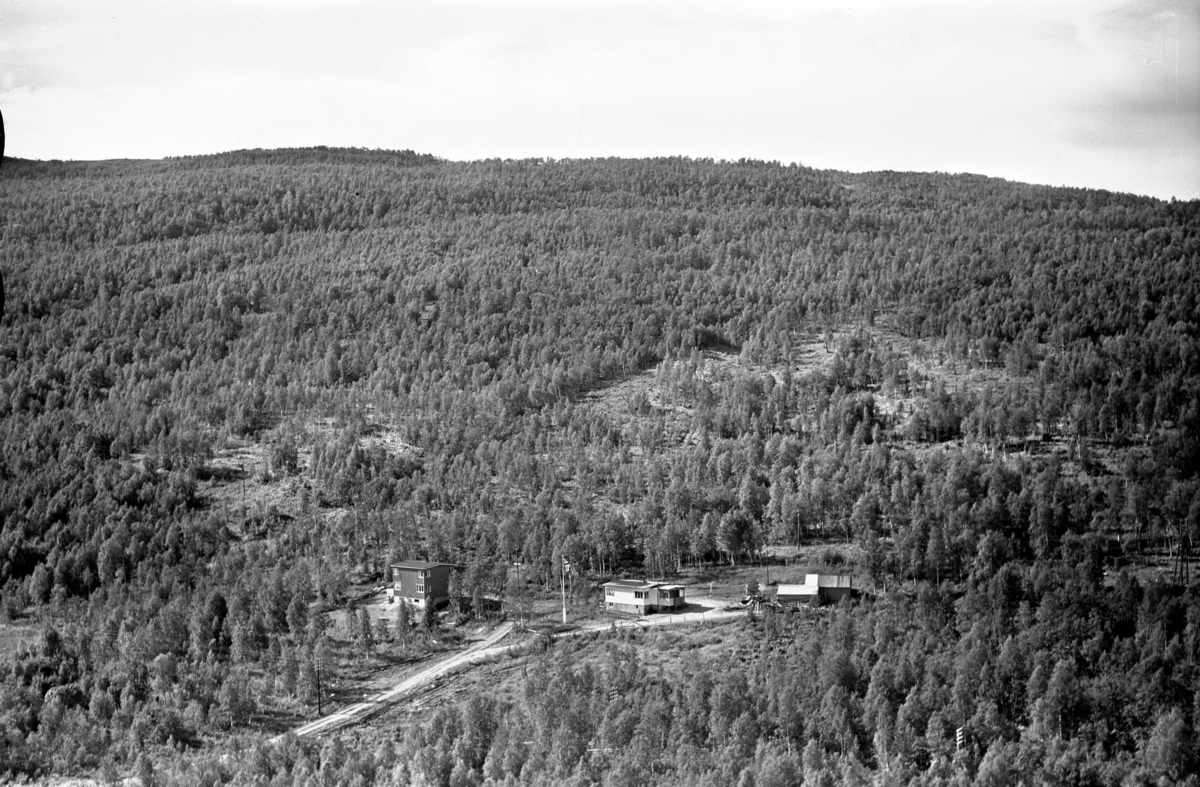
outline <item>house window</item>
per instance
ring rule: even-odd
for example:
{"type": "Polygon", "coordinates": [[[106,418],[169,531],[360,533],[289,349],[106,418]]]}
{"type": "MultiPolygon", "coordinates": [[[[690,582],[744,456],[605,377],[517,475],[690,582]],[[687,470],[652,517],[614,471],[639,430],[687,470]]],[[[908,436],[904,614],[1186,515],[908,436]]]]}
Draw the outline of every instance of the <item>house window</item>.
{"type": "Polygon", "coordinates": [[[416,586],[417,593],[421,593],[425,592],[425,588],[424,584],[420,583],[419,582],[416,586]]]}
{"type": "Polygon", "coordinates": [[[606,595],[609,596],[614,596],[615,594],[614,590],[610,588],[611,589],[606,589],[606,595]]]}
{"type": "Polygon", "coordinates": [[[635,598],[637,599],[641,599],[645,598],[645,593],[641,591],[635,591],[635,598]]]}

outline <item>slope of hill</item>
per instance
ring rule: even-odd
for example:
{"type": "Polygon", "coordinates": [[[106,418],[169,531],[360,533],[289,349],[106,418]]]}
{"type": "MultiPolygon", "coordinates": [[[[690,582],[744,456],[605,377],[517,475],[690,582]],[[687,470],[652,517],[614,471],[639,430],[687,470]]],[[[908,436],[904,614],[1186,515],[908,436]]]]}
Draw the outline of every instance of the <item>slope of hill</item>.
{"type": "MultiPolygon", "coordinates": [[[[750,161],[634,160],[448,162],[410,152],[304,149],[150,161],[6,163],[0,183],[6,310],[0,329],[0,612],[24,641],[35,624],[43,634],[9,658],[0,687],[0,773],[74,772],[141,761],[188,772],[165,742],[219,748],[230,734],[306,713],[317,658],[337,669],[352,659],[321,622],[399,557],[456,562],[461,596],[511,600],[556,587],[563,556],[590,574],[678,575],[761,559],[764,544],[848,540],[879,596],[818,623],[837,643],[825,650],[799,638],[727,685],[717,664],[697,663],[694,679],[651,680],[612,662],[622,687],[656,699],[641,706],[562,699],[562,685],[601,697],[596,678],[567,670],[525,696],[445,710],[436,732],[412,733],[371,767],[437,782],[589,780],[728,783],[803,772],[850,780],[890,770],[904,780],[1047,778],[1070,767],[1097,782],[1181,777],[1200,713],[1200,613],[1191,550],[1200,532],[1200,205],[962,176],[885,172],[856,175],[750,161]],[[498,738],[503,726],[536,725],[533,748],[498,738]],[[646,727],[662,745],[655,754],[631,747],[628,731],[646,727]],[[948,742],[960,727],[973,743],[958,755],[948,742]]],[[[388,648],[413,648],[407,629],[380,633],[388,648]]],[[[318,754],[297,748],[276,775],[318,754]]]]}

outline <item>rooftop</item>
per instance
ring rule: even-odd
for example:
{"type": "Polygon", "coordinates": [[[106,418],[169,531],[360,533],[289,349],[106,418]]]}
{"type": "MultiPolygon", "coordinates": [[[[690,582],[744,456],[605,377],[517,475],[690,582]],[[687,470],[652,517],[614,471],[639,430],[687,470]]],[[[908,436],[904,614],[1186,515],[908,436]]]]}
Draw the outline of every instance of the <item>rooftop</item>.
{"type": "Polygon", "coordinates": [[[445,566],[454,567],[453,564],[434,562],[410,560],[392,564],[391,567],[395,568],[411,570],[426,570],[440,566],[445,566]]]}
{"type": "Polygon", "coordinates": [[[629,579],[617,579],[604,583],[604,587],[612,587],[630,589],[644,590],[654,588],[659,588],[664,590],[677,589],[682,589],[686,586],[660,582],[629,579]]]}
{"type": "Polygon", "coordinates": [[[798,596],[815,595],[819,588],[834,588],[853,589],[853,578],[849,575],[819,574],[806,574],[804,584],[778,584],[776,591],[777,596],[798,596]]]}
{"type": "Polygon", "coordinates": [[[815,584],[821,587],[825,587],[848,588],[852,587],[852,576],[841,574],[836,575],[818,574],[810,574],[806,576],[806,584],[815,584]]]}
{"type": "Polygon", "coordinates": [[[623,579],[618,579],[607,582],[603,585],[606,587],[612,586],[635,589],[648,589],[656,586],[656,583],[639,580],[623,579]]]}
{"type": "Polygon", "coordinates": [[[817,585],[801,584],[779,584],[776,590],[777,596],[808,595],[815,595],[817,589],[817,585]]]}

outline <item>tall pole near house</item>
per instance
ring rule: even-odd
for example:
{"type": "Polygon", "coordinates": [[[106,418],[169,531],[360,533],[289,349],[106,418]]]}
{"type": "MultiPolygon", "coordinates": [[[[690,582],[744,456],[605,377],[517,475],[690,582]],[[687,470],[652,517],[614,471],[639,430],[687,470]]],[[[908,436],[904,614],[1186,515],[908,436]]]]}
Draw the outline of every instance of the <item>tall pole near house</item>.
{"type": "Polygon", "coordinates": [[[321,674],[322,660],[320,657],[315,660],[315,668],[317,688],[318,710],[318,716],[324,715],[322,712],[320,674],[321,674]]]}
{"type": "Polygon", "coordinates": [[[560,574],[560,578],[562,597],[562,620],[563,624],[567,624],[567,610],[565,596],[565,578],[567,570],[569,570],[569,563],[564,556],[562,560],[562,568],[560,574]]]}

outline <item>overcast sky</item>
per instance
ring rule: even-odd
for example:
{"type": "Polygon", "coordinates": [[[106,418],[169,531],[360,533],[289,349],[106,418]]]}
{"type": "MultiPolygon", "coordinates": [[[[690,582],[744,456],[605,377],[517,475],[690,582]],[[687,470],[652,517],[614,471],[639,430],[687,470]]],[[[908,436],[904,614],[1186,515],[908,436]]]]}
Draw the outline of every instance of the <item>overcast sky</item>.
{"type": "Polygon", "coordinates": [[[734,2],[730,0],[513,0],[509,2],[450,0],[145,0],[0,0],[0,110],[4,115],[8,156],[49,159],[147,158],[245,148],[325,145],[418,150],[451,159],[679,155],[732,159],[747,157],[849,170],[966,171],[1037,183],[1084,186],[1185,199],[1200,198],[1200,3],[1195,0],[968,0],[734,2]]]}

